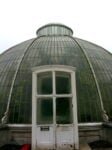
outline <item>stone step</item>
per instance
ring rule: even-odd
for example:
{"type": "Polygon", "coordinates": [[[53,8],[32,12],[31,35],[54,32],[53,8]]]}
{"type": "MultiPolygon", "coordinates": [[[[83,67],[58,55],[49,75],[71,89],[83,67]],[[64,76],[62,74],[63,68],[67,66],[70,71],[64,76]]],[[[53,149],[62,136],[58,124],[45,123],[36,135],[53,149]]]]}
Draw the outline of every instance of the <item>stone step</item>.
{"type": "Polygon", "coordinates": [[[92,150],[88,144],[86,143],[81,143],[80,146],[80,150],[92,150]]]}

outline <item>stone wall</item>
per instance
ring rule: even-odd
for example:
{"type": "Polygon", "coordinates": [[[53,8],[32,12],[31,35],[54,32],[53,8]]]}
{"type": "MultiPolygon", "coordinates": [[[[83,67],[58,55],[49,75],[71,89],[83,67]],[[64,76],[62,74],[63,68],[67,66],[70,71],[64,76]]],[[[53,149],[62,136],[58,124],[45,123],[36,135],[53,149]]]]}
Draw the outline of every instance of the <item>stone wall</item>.
{"type": "Polygon", "coordinates": [[[28,126],[14,125],[16,126],[12,125],[14,126],[3,125],[5,126],[1,125],[0,128],[0,146],[7,144],[17,144],[22,145],[27,143],[31,143],[31,125],[30,127],[28,126]]]}
{"type": "Polygon", "coordinates": [[[22,145],[27,143],[31,143],[31,125],[13,125],[11,126],[10,124],[9,128],[10,132],[10,136],[18,143],[16,144],[22,145]]]}
{"type": "Polygon", "coordinates": [[[4,145],[4,144],[8,143],[11,138],[10,136],[10,132],[8,126],[4,125],[0,125],[0,146],[4,145]]]}
{"type": "MultiPolygon", "coordinates": [[[[15,143],[21,145],[25,144],[26,143],[31,143],[31,125],[4,125],[6,126],[1,125],[0,128],[0,146],[4,145],[5,144],[15,143]]],[[[80,143],[90,143],[94,141],[103,140],[104,140],[108,141],[112,143],[112,125],[111,123],[105,124],[93,124],[93,125],[91,124],[79,125],[79,139],[80,143]]]]}
{"type": "Polygon", "coordinates": [[[89,125],[82,125],[80,126],[79,124],[79,139],[80,143],[92,143],[90,142],[101,140],[102,132],[102,124],[95,124],[97,125],[93,124],[95,125],[87,124],[89,125]]]}
{"type": "Polygon", "coordinates": [[[104,123],[103,126],[102,136],[103,140],[110,142],[112,145],[112,122],[108,122],[110,123],[104,123]]]}

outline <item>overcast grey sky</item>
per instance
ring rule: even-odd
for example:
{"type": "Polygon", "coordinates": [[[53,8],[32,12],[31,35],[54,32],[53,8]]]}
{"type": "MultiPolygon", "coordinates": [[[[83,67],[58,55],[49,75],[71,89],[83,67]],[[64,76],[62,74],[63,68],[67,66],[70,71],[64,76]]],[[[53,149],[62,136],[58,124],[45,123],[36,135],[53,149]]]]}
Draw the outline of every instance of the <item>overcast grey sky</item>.
{"type": "Polygon", "coordinates": [[[31,38],[36,37],[36,30],[43,25],[54,22],[55,23],[61,23],[67,25],[73,29],[74,33],[74,37],[79,37],[79,38],[87,40],[97,44],[112,52],[112,0],[0,0],[0,53],[9,48],[21,42],[31,38]]]}

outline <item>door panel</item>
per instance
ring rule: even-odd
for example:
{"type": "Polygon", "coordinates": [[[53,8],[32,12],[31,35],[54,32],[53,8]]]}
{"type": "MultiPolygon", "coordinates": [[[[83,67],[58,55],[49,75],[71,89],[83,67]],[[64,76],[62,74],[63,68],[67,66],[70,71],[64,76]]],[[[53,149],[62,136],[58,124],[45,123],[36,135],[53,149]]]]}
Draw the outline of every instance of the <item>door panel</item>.
{"type": "Polygon", "coordinates": [[[56,132],[56,136],[57,140],[56,139],[57,143],[57,148],[62,148],[63,149],[64,148],[68,150],[69,149],[73,149],[74,147],[74,139],[73,135],[74,131],[73,130],[73,125],[60,125],[62,126],[57,126],[56,132]]]}
{"type": "Polygon", "coordinates": [[[52,85],[52,73],[50,72],[46,72],[44,73],[39,73],[37,76],[37,93],[40,94],[52,94],[52,88],[53,90],[52,85]]]}
{"type": "Polygon", "coordinates": [[[37,126],[37,127],[36,131],[37,129],[36,135],[37,147],[41,149],[47,148],[48,149],[54,149],[54,131],[53,126],[49,125],[48,126],[42,125],[41,126],[37,126]]]}
{"type": "Polygon", "coordinates": [[[53,102],[52,98],[38,98],[37,101],[37,122],[36,135],[37,147],[42,149],[47,147],[47,149],[50,148],[50,149],[52,148],[53,150],[54,146],[53,148],[54,144],[54,134],[53,119],[53,102]]]}
{"type": "Polygon", "coordinates": [[[57,122],[56,129],[56,136],[57,148],[73,149],[74,145],[74,140],[73,135],[74,131],[73,126],[73,118],[72,103],[72,99],[70,98],[57,98],[56,101],[56,124],[57,122]]]}
{"type": "Polygon", "coordinates": [[[60,72],[56,72],[56,93],[59,94],[70,94],[71,92],[71,77],[69,73],[65,73],[64,71],[64,73],[60,72]]]}
{"type": "Polygon", "coordinates": [[[49,124],[53,124],[53,102],[52,98],[38,98],[37,101],[37,124],[39,125],[42,124],[40,125],[49,124]]]}
{"type": "Polygon", "coordinates": [[[72,115],[73,117],[72,113],[73,115],[72,110],[72,102],[71,98],[67,98],[63,97],[65,98],[61,97],[63,98],[56,98],[56,124],[69,124],[73,123],[73,118],[72,115]]]}

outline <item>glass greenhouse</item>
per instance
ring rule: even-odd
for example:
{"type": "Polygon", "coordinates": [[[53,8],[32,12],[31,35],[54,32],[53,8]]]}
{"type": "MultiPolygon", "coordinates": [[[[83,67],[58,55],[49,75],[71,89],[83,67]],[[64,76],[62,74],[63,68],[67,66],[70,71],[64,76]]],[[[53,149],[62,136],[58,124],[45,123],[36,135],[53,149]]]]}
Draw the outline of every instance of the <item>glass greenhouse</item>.
{"type": "MultiPolygon", "coordinates": [[[[71,111],[73,104],[77,111],[77,115],[78,123],[88,123],[101,122],[111,120],[112,116],[112,54],[103,48],[90,42],[74,37],[72,29],[64,25],[60,24],[48,24],[43,26],[37,30],[37,37],[26,41],[19,44],[7,50],[0,55],[0,118],[2,123],[9,124],[32,124],[32,107],[32,92],[33,94],[32,85],[32,70],[35,71],[35,67],[40,68],[41,71],[35,72],[37,73],[35,82],[34,82],[36,89],[37,96],[38,104],[36,108],[37,117],[38,119],[36,120],[39,125],[51,124],[55,122],[57,124],[71,124],[73,121],[74,111],[71,111]],[[77,101],[77,107],[72,101],[74,90],[75,86],[77,101]],[[69,67],[75,68],[75,76],[76,82],[73,81],[73,68],[71,72],[69,67]],[[64,65],[65,70],[66,71],[62,70],[64,65]]],[[[46,128],[41,128],[41,130],[48,130],[47,126],[46,128]]]]}

